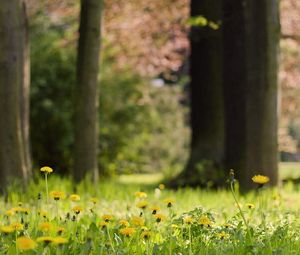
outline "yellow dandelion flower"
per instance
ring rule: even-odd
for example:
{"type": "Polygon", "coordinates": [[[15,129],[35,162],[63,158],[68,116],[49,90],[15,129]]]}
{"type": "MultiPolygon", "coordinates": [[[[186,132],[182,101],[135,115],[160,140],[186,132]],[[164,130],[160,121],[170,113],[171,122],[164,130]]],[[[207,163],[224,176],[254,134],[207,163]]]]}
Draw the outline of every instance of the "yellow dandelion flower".
{"type": "Polygon", "coordinates": [[[24,229],[24,225],[20,223],[16,222],[9,225],[16,231],[19,231],[24,229]]]}
{"type": "Polygon", "coordinates": [[[38,215],[43,216],[41,217],[46,217],[48,214],[48,212],[43,210],[39,210],[38,213],[38,215]]]}
{"type": "Polygon", "coordinates": [[[16,230],[11,226],[2,226],[0,229],[1,232],[7,234],[14,232],[16,230]]]}
{"type": "Polygon", "coordinates": [[[151,210],[153,215],[154,215],[161,209],[157,206],[154,206],[149,209],[151,210]]]}
{"type": "Polygon", "coordinates": [[[212,221],[206,216],[201,216],[199,220],[199,224],[203,226],[211,227],[212,225],[212,221]]]}
{"type": "Polygon", "coordinates": [[[65,198],[65,193],[61,191],[52,191],[51,190],[50,195],[54,200],[59,200],[65,198]]]}
{"type": "Polygon", "coordinates": [[[152,232],[147,230],[145,231],[143,231],[140,236],[142,237],[140,238],[146,239],[146,240],[150,238],[152,236],[152,232]]]}
{"type": "Polygon", "coordinates": [[[52,230],[53,226],[50,222],[42,222],[39,226],[39,230],[43,231],[44,232],[48,232],[52,230]]]}
{"type": "Polygon", "coordinates": [[[107,227],[108,223],[109,222],[104,221],[102,221],[98,223],[99,227],[101,227],[103,229],[107,227]]]}
{"type": "Polygon", "coordinates": [[[90,200],[90,203],[91,201],[94,205],[98,203],[99,202],[98,198],[94,197],[93,196],[90,200]]]}
{"type": "Polygon", "coordinates": [[[52,173],[53,171],[53,169],[51,167],[45,166],[41,168],[40,167],[40,171],[46,174],[52,173]]]}
{"type": "Polygon", "coordinates": [[[77,214],[78,214],[83,211],[83,208],[80,206],[76,206],[72,208],[73,211],[77,214]]]}
{"type": "Polygon", "coordinates": [[[268,176],[260,175],[256,175],[252,177],[252,181],[255,183],[263,185],[264,184],[268,183],[269,181],[270,180],[268,176]]]}
{"type": "Polygon", "coordinates": [[[147,198],[147,193],[139,191],[137,192],[135,192],[135,196],[139,198],[147,198]]]}
{"type": "Polygon", "coordinates": [[[255,208],[254,204],[250,203],[247,203],[246,205],[248,209],[252,209],[255,208]]]}
{"type": "Polygon", "coordinates": [[[18,238],[17,237],[16,242],[17,248],[21,251],[26,251],[35,249],[37,245],[37,243],[31,239],[27,237],[23,236],[18,238]]]}
{"type": "Polygon", "coordinates": [[[193,218],[190,216],[186,216],[183,218],[183,222],[186,224],[192,224],[193,222],[193,218]]]}
{"type": "Polygon", "coordinates": [[[175,202],[176,201],[172,198],[166,198],[165,200],[164,198],[164,203],[167,204],[167,207],[172,207],[175,202]]]}
{"type": "Polygon", "coordinates": [[[166,216],[162,214],[155,214],[154,217],[157,223],[158,223],[166,219],[166,216]]]}
{"type": "Polygon", "coordinates": [[[163,184],[159,184],[159,188],[160,190],[164,190],[165,189],[165,185],[163,184]]]}
{"type": "Polygon", "coordinates": [[[15,213],[15,211],[11,209],[9,211],[8,209],[5,213],[6,216],[13,216],[15,213]]]}
{"type": "Polygon", "coordinates": [[[220,239],[225,239],[229,238],[230,235],[229,234],[224,232],[224,231],[221,232],[216,234],[216,236],[220,239]]]}
{"type": "Polygon", "coordinates": [[[57,227],[56,231],[58,232],[56,233],[60,235],[65,232],[65,228],[63,227],[57,227]]]}
{"type": "Polygon", "coordinates": [[[69,199],[73,202],[79,201],[80,200],[80,196],[76,194],[71,194],[69,197],[69,199]]]}
{"type": "Polygon", "coordinates": [[[29,214],[30,209],[19,206],[20,207],[15,207],[10,210],[14,211],[16,213],[22,213],[29,214]]]}
{"type": "Polygon", "coordinates": [[[68,239],[67,239],[63,237],[54,237],[52,241],[53,244],[56,245],[62,245],[68,243],[68,239]]]}
{"type": "Polygon", "coordinates": [[[144,219],[141,217],[135,216],[134,215],[131,219],[132,224],[136,226],[144,226],[144,219]]]}
{"type": "Polygon", "coordinates": [[[37,238],[37,240],[36,241],[40,243],[49,244],[53,242],[54,240],[54,238],[50,236],[44,236],[37,238]]]}
{"type": "Polygon", "coordinates": [[[127,220],[123,219],[122,218],[119,222],[120,227],[121,226],[128,227],[129,226],[129,222],[127,220]]]}
{"type": "Polygon", "coordinates": [[[103,214],[101,218],[106,222],[109,222],[113,220],[113,215],[108,214],[104,214],[104,216],[103,214]]]}
{"type": "Polygon", "coordinates": [[[226,228],[232,228],[234,226],[232,224],[228,223],[224,223],[222,226],[226,228]]]}
{"type": "Polygon", "coordinates": [[[145,209],[148,205],[148,202],[145,200],[141,201],[136,204],[137,207],[141,209],[145,209]]]}
{"type": "Polygon", "coordinates": [[[127,228],[124,228],[119,231],[120,233],[121,234],[127,237],[132,236],[135,232],[136,231],[135,228],[129,227],[125,227],[127,228]]]}

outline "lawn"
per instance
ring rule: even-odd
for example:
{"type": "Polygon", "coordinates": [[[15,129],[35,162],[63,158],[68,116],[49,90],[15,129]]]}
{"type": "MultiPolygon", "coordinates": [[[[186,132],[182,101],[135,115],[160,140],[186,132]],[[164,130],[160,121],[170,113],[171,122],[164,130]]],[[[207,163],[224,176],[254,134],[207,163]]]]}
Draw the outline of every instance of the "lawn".
{"type": "MultiPolygon", "coordinates": [[[[300,229],[299,212],[300,208],[299,187],[289,182],[279,189],[271,189],[267,187],[256,189],[243,197],[236,192],[237,204],[228,184],[228,189],[216,191],[184,188],[176,191],[166,189],[157,183],[161,178],[157,175],[122,177],[113,181],[105,181],[96,187],[86,181],[74,187],[69,179],[61,179],[52,172],[49,176],[49,200],[47,204],[45,183],[42,176],[35,183],[31,183],[26,192],[21,192],[20,187],[15,185],[11,186],[6,196],[1,196],[0,225],[0,254],[80,254],[241,254],[297,254],[300,249],[299,233],[300,229]]],[[[281,176],[293,168],[298,169],[297,165],[280,165],[281,176]]]]}

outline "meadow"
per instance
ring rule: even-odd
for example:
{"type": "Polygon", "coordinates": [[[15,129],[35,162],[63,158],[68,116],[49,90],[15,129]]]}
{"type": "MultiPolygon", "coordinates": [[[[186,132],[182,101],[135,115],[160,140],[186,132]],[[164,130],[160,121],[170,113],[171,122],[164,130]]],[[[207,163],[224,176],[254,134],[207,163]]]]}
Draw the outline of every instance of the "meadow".
{"type": "Polygon", "coordinates": [[[68,254],[190,254],[299,254],[300,246],[299,233],[300,229],[299,212],[300,207],[299,198],[299,187],[289,182],[279,188],[268,188],[267,183],[258,183],[256,189],[245,195],[239,195],[237,183],[229,176],[228,189],[217,190],[195,189],[184,188],[175,191],[167,189],[163,183],[156,183],[158,177],[144,179],[134,182],[137,178],[123,176],[117,179],[100,183],[97,187],[86,181],[75,186],[70,179],[56,176],[55,172],[43,172],[40,177],[31,182],[25,192],[17,185],[12,184],[6,194],[1,197],[0,208],[0,254],[35,254],[44,255],[55,254],[59,255],[68,254]],[[230,184],[235,185],[234,192],[230,188],[230,184]],[[47,176],[47,186],[43,176],[47,176]]]}

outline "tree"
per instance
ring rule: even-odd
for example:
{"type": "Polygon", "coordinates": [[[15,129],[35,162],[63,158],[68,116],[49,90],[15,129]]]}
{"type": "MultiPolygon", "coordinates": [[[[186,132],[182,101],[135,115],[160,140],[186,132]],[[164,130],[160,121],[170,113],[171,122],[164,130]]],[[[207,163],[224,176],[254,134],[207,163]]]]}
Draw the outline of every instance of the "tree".
{"type": "Polygon", "coordinates": [[[251,187],[251,177],[255,174],[261,173],[269,176],[273,185],[277,183],[277,99],[277,64],[279,31],[278,0],[245,1],[235,0],[224,0],[223,12],[224,50],[224,83],[226,116],[225,169],[235,169],[242,188],[247,189],[251,187]]]}
{"type": "Polygon", "coordinates": [[[216,180],[219,176],[223,158],[224,117],[222,79],[222,36],[221,31],[215,23],[221,19],[221,8],[220,1],[202,0],[191,0],[191,15],[192,19],[204,15],[202,25],[192,26],[191,30],[190,41],[191,50],[190,59],[190,106],[191,112],[190,119],[192,135],[191,136],[191,147],[190,158],[185,169],[177,178],[177,182],[181,185],[194,185],[205,184],[209,180],[216,180]]]}
{"type": "Polygon", "coordinates": [[[74,177],[76,181],[80,180],[89,172],[91,172],[95,181],[98,177],[98,166],[97,162],[98,148],[98,87],[99,62],[100,42],[100,25],[102,4],[100,0],[82,0],[81,3],[80,22],[77,64],[77,84],[75,94],[75,128],[74,159],[74,177]]]}
{"type": "Polygon", "coordinates": [[[25,61],[23,38],[25,33],[25,27],[23,21],[24,17],[23,2],[19,0],[13,0],[9,1],[3,1],[0,6],[0,35],[1,39],[0,48],[0,108],[2,112],[0,116],[0,183],[5,187],[12,178],[18,177],[27,180],[28,174],[28,169],[25,158],[26,154],[22,132],[21,115],[21,109],[20,105],[21,99],[21,95],[20,91],[22,90],[24,69],[23,68],[25,61]]]}

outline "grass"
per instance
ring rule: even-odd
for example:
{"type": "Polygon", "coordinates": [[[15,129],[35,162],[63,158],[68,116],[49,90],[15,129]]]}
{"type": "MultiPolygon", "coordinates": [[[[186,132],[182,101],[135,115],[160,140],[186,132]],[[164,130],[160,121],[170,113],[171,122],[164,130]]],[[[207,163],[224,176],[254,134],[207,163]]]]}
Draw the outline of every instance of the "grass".
{"type": "MultiPolygon", "coordinates": [[[[263,188],[254,190],[248,194],[243,196],[236,191],[237,205],[229,189],[222,190],[180,189],[176,191],[164,189],[155,184],[162,179],[160,175],[122,176],[116,180],[106,181],[95,187],[87,181],[75,186],[69,179],[61,179],[53,173],[48,176],[49,191],[63,191],[58,200],[53,200],[53,193],[50,193],[49,204],[46,203],[46,192],[45,183],[42,177],[36,182],[30,184],[26,192],[22,192],[19,186],[13,184],[8,191],[7,196],[0,199],[0,254],[40,254],[44,255],[87,254],[188,254],[297,254],[300,249],[299,233],[300,229],[300,221],[298,216],[300,211],[299,194],[299,186],[289,183],[278,189],[263,188]],[[75,193],[79,196],[73,196],[77,201],[72,201],[69,196],[75,193]]],[[[292,171],[291,165],[280,165],[282,172],[292,171]]],[[[299,166],[294,165],[294,170],[299,166]]]]}

